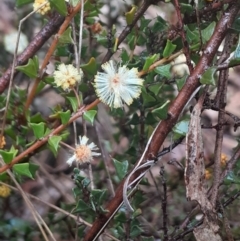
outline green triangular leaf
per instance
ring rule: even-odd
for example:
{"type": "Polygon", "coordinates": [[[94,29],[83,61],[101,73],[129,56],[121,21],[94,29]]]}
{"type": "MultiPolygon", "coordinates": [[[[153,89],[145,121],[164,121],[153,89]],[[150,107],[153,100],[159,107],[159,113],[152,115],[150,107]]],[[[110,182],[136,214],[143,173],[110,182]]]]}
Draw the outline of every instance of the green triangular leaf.
{"type": "Polygon", "coordinates": [[[159,58],[159,54],[156,54],[152,55],[153,56],[147,58],[143,67],[144,72],[145,71],[148,70],[151,65],[159,58]]]}
{"type": "Polygon", "coordinates": [[[121,55],[121,59],[124,64],[128,62],[129,62],[129,58],[128,53],[126,50],[126,49],[123,48],[122,51],[121,55]]]}
{"type": "MultiPolygon", "coordinates": [[[[158,32],[166,30],[168,25],[167,24],[166,22],[162,17],[158,16],[156,21],[153,26],[152,29],[153,32],[158,32]]],[[[147,21],[147,25],[149,23],[148,21],[150,20],[144,20],[147,21]]]]}
{"type": "Polygon", "coordinates": [[[91,192],[92,197],[91,197],[94,202],[98,205],[102,205],[103,202],[106,198],[107,194],[107,190],[105,189],[93,189],[91,192]]]}
{"type": "Polygon", "coordinates": [[[163,105],[153,110],[152,113],[156,116],[162,120],[166,119],[167,118],[167,114],[170,101],[171,100],[167,100],[163,105]]]}
{"type": "Polygon", "coordinates": [[[170,40],[167,40],[167,43],[164,49],[163,53],[163,57],[165,58],[170,56],[176,48],[178,46],[173,44],[172,43],[170,40]]]}
{"type": "Polygon", "coordinates": [[[131,226],[130,237],[133,238],[137,237],[138,236],[142,233],[143,230],[140,228],[140,224],[139,226],[137,225],[133,225],[135,226],[131,226]]]}
{"type": "Polygon", "coordinates": [[[198,31],[192,31],[187,27],[189,26],[185,26],[184,28],[186,32],[186,37],[188,42],[192,44],[195,43],[199,42],[199,33],[196,32],[198,31]]]}
{"type": "Polygon", "coordinates": [[[78,108],[78,101],[76,97],[68,97],[67,95],[66,99],[67,98],[71,105],[74,112],[76,112],[78,108]]]}
{"type": "Polygon", "coordinates": [[[97,64],[95,58],[92,57],[87,64],[82,65],[81,68],[81,69],[91,75],[95,75],[97,72],[97,64]]]}
{"type": "Polygon", "coordinates": [[[44,120],[40,113],[39,112],[34,115],[30,117],[30,121],[31,123],[35,123],[44,122],[44,120]]]}
{"type": "Polygon", "coordinates": [[[122,223],[126,223],[127,221],[126,215],[125,212],[121,211],[120,211],[115,215],[114,220],[115,221],[122,223]]]}
{"type": "Polygon", "coordinates": [[[62,124],[64,124],[68,123],[69,120],[71,116],[71,114],[70,110],[65,111],[67,112],[58,112],[58,113],[60,116],[62,124]]]}
{"type": "Polygon", "coordinates": [[[169,64],[165,65],[156,67],[154,71],[156,72],[154,73],[160,74],[162,76],[167,77],[165,78],[169,79],[171,78],[171,74],[170,67],[171,69],[171,64],[169,64]]]}
{"type": "Polygon", "coordinates": [[[215,80],[214,75],[217,69],[216,67],[210,67],[209,70],[208,68],[206,72],[205,70],[205,72],[202,76],[200,80],[201,85],[202,84],[215,85],[215,80]]]}
{"type": "Polygon", "coordinates": [[[125,13],[127,25],[133,24],[132,23],[134,18],[135,12],[136,14],[137,7],[133,5],[131,10],[130,11],[125,13]]]}
{"type": "Polygon", "coordinates": [[[51,150],[56,157],[58,149],[59,148],[59,144],[62,139],[62,137],[60,136],[52,136],[48,139],[48,143],[51,148],[51,150]]]}
{"type": "Polygon", "coordinates": [[[67,13],[67,8],[65,0],[49,0],[50,2],[57,11],[58,12],[63,16],[66,16],[68,12],[67,13]]]}
{"type": "Polygon", "coordinates": [[[0,153],[2,157],[4,162],[7,164],[9,164],[13,159],[16,155],[18,151],[18,149],[17,151],[14,147],[10,147],[12,148],[8,151],[0,150],[0,153]]]}
{"type": "Polygon", "coordinates": [[[84,112],[83,117],[83,118],[88,121],[93,125],[93,124],[95,117],[95,116],[97,112],[96,110],[91,110],[84,112]]]}
{"type": "Polygon", "coordinates": [[[229,67],[232,67],[240,64],[240,58],[234,58],[232,59],[231,59],[229,63],[229,67]]]}
{"type": "Polygon", "coordinates": [[[44,136],[45,130],[45,123],[41,122],[39,123],[29,123],[29,125],[32,129],[35,137],[38,139],[42,138],[44,136]]]}
{"type": "Polygon", "coordinates": [[[84,5],[84,9],[85,11],[89,11],[93,9],[94,7],[94,6],[91,2],[91,0],[86,0],[88,1],[85,1],[84,5]]]}
{"type": "Polygon", "coordinates": [[[135,40],[136,42],[136,36],[134,35],[131,36],[129,35],[130,36],[128,40],[128,43],[130,50],[134,50],[136,44],[135,40]]]}
{"type": "Polygon", "coordinates": [[[176,79],[176,84],[179,92],[181,90],[185,83],[188,76],[189,75],[186,75],[181,78],[179,79],[176,79]]]}
{"type": "Polygon", "coordinates": [[[108,41],[107,34],[106,30],[103,30],[100,34],[96,35],[95,36],[97,42],[102,45],[106,47],[107,47],[107,46],[108,41]]]}
{"type": "Polygon", "coordinates": [[[18,173],[17,174],[26,176],[32,179],[34,179],[36,171],[38,170],[39,166],[31,163],[21,163],[19,164],[15,164],[13,167],[14,172],[18,173]]]}
{"type": "Polygon", "coordinates": [[[112,157],[113,162],[117,175],[121,181],[124,178],[127,173],[129,164],[128,161],[119,162],[119,161],[113,158],[112,157]]]}
{"type": "Polygon", "coordinates": [[[145,120],[145,124],[148,125],[153,125],[157,122],[158,122],[155,118],[153,114],[150,112],[149,112],[146,117],[145,120]]]}
{"type": "Polygon", "coordinates": [[[208,27],[201,31],[202,35],[203,43],[206,43],[211,37],[214,31],[216,24],[216,22],[212,22],[208,27]]]}
{"type": "Polygon", "coordinates": [[[156,99],[154,97],[147,93],[145,88],[143,86],[142,91],[143,103],[144,105],[148,105],[148,104],[156,101],[156,99]]]}
{"type": "Polygon", "coordinates": [[[16,69],[22,72],[31,78],[36,78],[38,76],[38,72],[39,64],[37,56],[35,56],[31,59],[29,59],[27,64],[22,66],[17,66],[16,69]]]}
{"type": "Polygon", "coordinates": [[[12,128],[12,126],[8,126],[10,127],[7,127],[4,131],[5,134],[10,137],[14,140],[16,140],[16,133],[12,128]]]}
{"type": "Polygon", "coordinates": [[[59,38],[59,44],[70,44],[74,42],[72,38],[72,28],[70,27],[69,26],[59,38]]]}
{"type": "Polygon", "coordinates": [[[77,204],[76,208],[75,208],[73,213],[84,212],[89,211],[87,210],[91,210],[90,206],[82,200],[79,200],[77,204]]]}
{"type": "Polygon", "coordinates": [[[181,13],[184,14],[186,13],[191,14],[194,10],[192,5],[191,4],[181,3],[180,2],[181,13]]]}

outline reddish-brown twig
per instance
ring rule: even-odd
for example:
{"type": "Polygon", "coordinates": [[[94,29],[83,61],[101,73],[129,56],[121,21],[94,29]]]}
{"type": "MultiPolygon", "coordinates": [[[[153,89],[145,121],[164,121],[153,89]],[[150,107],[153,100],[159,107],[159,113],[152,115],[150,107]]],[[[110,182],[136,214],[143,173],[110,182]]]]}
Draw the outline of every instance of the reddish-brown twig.
{"type": "Polygon", "coordinates": [[[181,10],[180,7],[179,2],[178,0],[174,0],[176,10],[178,18],[177,29],[179,31],[179,35],[181,36],[184,52],[184,54],[186,58],[186,63],[188,66],[188,67],[191,74],[193,70],[193,66],[191,62],[190,52],[189,45],[187,41],[185,33],[184,26],[181,14],[181,10]]]}
{"type": "Polygon", "coordinates": [[[32,102],[32,101],[34,97],[38,86],[41,80],[45,69],[52,55],[55,50],[59,40],[59,37],[62,35],[69,25],[72,19],[79,11],[81,7],[81,2],[79,2],[76,7],[74,7],[70,13],[66,16],[64,21],[54,39],[51,44],[47,53],[44,59],[39,72],[39,76],[35,81],[32,88],[30,93],[27,99],[25,106],[25,110],[27,110],[32,102]]]}
{"type": "Polygon", "coordinates": [[[11,162],[11,163],[5,165],[1,167],[0,168],[0,173],[2,173],[13,166],[15,164],[19,162],[25,157],[32,152],[45,144],[51,136],[56,135],[57,135],[62,131],[70,124],[82,115],[84,112],[89,110],[96,106],[101,101],[98,99],[96,100],[87,106],[85,107],[80,108],[80,109],[75,115],[71,117],[67,124],[64,125],[62,124],[52,131],[52,132],[41,139],[37,140],[34,144],[24,151],[14,158],[11,162]]]}

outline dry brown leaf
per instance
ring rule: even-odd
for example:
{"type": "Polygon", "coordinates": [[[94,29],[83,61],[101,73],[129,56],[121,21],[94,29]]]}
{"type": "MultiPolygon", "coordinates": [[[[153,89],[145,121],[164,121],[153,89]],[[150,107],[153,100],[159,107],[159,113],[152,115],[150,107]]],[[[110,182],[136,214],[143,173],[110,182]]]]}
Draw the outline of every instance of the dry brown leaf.
{"type": "Polygon", "coordinates": [[[194,234],[197,241],[201,241],[210,240],[218,241],[222,240],[218,233],[219,228],[218,223],[217,216],[213,207],[207,197],[206,192],[204,185],[205,173],[204,154],[203,147],[203,143],[201,127],[201,121],[200,117],[201,113],[202,105],[204,98],[203,94],[195,106],[193,110],[191,115],[191,119],[189,125],[189,129],[186,138],[186,157],[185,178],[187,197],[189,200],[198,202],[204,215],[203,224],[198,227],[194,229],[194,234]]]}

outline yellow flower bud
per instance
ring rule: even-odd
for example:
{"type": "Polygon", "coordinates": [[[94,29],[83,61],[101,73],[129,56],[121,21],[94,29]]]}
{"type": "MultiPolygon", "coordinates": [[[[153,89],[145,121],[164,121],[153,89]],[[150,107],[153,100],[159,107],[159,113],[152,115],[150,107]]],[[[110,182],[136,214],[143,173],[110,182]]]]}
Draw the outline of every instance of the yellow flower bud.
{"type": "Polygon", "coordinates": [[[1,197],[5,198],[9,196],[11,192],[11,190],[8,186],[4,185],[0,185],[0,197],[1,197]]]}
{"type": "Polygon", "coordinates": [[[35,10],[42,15],[44,15],[51,10],[50,4],[48,0],[35,0],[33,5],[33,9],[35,10]],[[46,4],[39,9],[38,8],[43,4],[46,3],[46,4]]]}
{"type": "Polygon", "coordinates": [[[0,138],[0,149],[3,149],[6,144],[5,139],[4,135],[3,137],[2,135],[0,138]]]}

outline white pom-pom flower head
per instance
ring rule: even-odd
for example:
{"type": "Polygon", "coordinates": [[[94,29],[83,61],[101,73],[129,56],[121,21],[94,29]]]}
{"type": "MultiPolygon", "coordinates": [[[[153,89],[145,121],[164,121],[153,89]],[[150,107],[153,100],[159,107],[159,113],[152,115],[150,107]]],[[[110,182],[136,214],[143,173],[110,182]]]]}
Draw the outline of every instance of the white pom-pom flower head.
{"type": "Polygon", "coordinates": [[[89,139],[85,136],[80,136],[79,139],[79,143],[80,144],[76,145],[75,151],[72,157],[70,157],[67,161],[67,163],[71,166],[74,161],[79,164],[90,163],[93,159],[93,157],[98,156],[102,155],[101,154],[97,152],[99,150],[97,146],[92,142],[93,143],[87,144],[87,143],[89,139]]]}
{"type": "Polygon", "coordinates": [[[128,105],[132,104],[133,100],[134,99],[139,97],[141,93],[141,89],[143,84],[143,79],[139,78],[137,68],[128,69],[125,65],[118,68],[112,60],[103,64],[102,68],[105,72],[98,72],[94,80],[94,85],[97,95],[101,101],[111,107],[116,108],[122,107],[125,102],[128,105]]]}
{"type": "Polygon", "coordinates": [[[66,65],[62,63],[58,66],[57,70],[55,70],[53,74],[54,78],[54,81],[57,86],[62,88],[64,91],[68,91],[72,88],[76,86],[77,83],[80,83],[83,73],[81,69],[79,73],[77,69],[72,64],[66,65]]]}

